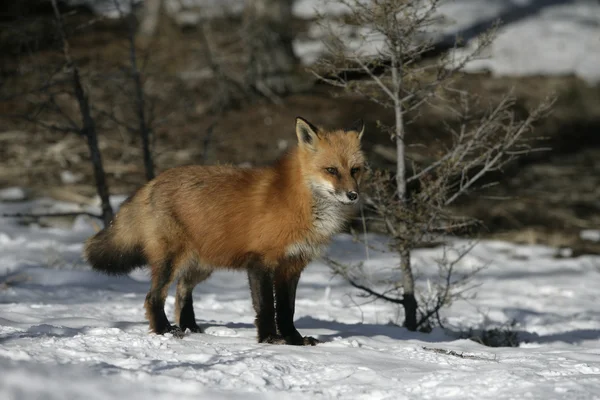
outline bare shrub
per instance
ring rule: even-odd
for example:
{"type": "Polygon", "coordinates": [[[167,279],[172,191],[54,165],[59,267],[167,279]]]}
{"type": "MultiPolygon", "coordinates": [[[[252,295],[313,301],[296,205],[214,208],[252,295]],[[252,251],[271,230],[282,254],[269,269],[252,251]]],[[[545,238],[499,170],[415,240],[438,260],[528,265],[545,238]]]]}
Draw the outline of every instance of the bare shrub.
{"type": "Polygon", "coordinates": [[[493,39],[495,27],[478,39],[478,45],[471,54],[457,59],[452,51],[438,51],[432,32],[440,0],[415,1],[405,0],[340,0],[348,12],[341,25],[322,19],[328,37],[325,42],[327,53],[320,61],[314,72],[317,77],[330,84],[364,96],[393,113],[393,126],[379,123],[379,128],[389,133],[394,146],[396,172],[374,171],[368,185],[369,198],[366,204],[390,236],[390,248],[400,256],[399,278],[380,283],[391,289],[382,292],[375,289],[378,283],[369,282],[352,268],[334,263],[334,270],[347,278],[351,284],[368,295],[401,305],[404,309],[404,326],[410,330],[424,329],[432,323],[435,316],[440,324],[439,311],[463,293],[462,287],[472,274],[456,279],[455,267],[471,248],[461,251],[453,258],[438,261],[439,279],[431,298],[422,297],[419,305],[410,251],[426,243],[443,242],[445,237],[473,226],[477,221],[453,213],[449,207],[459,198],[489,184],[483,177],[500,170],[518,156],[535,150],[530,133],[535,123],[549,112],[554,100],[550,98],[529,111],[523,119],[515,111],[515,98],[509,93],[483,107],[482,100],[455,87],[455,79],[465,64],[480,55],[493,39]],[[446,127],[447,137],[439,141],[443,144],[425,165],[407,157],[406,140],[412,118],[418,118],[421,111],[428,108],[442,109],[448,120],[438,122],[446,127]]]}

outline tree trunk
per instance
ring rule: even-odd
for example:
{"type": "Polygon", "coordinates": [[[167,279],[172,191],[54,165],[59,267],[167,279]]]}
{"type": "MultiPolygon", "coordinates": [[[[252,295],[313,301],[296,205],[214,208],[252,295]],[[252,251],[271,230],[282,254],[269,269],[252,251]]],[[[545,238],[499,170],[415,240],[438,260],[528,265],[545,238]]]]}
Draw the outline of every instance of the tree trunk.
{"type": "Polygon", "coordinates": [[[414,332],[417,328],[417,303],[414,291],[414,279],[412,271],[410,249],[404,248],[400,250],[402,278],[403,296],[403,307],[405,311],[405,317],[404,326],[409,330],[414,332]]]}
{"type": "MultiPolygon", "coordinates": [[[[403,207],[407,205],[406,187],[407,188],[406,180],[405,137],[403,114],[403,108],[400,100],[402,83],[401,75],[402,71],[400,52],[397,45],[393,44],[392,59],[392,80],[394,91],[395,131],[397,172],[396,173],[397,195],[398,199],[403,207]]],[[[399,252],[401,259],[402,282],[403,292],[403,305],[405,312],[405,319],[404,326],[409,330],[414,332],[417,328],[417,302],[415,296],[414,279],[411,266],[410,241],[406,237],[402,238],[408,234],[406,227],[400,227],[401,242],[399,252]]]]}
{"type": "Polygon", "coordinates": [[[145,101],[145,96],[141,74],[137,64],[137,54],[133,16],[131,12],[127,17],[129,29],[131,75],[135,89],[136,112],[138,119],[139,133],[141,137],[146,176],[147,182],[155,178],[154,166],[151,149],[152,130],[147,121],[145,101]]]}
{"type": "Polygon", "coordinates": [[[109,226],[114,214],[109,199],[109,191],[103,166],[102,159],[98,144],[96,131],[95,122],[92,116],[88,98],[82,85],[78,67],[73,60],[70,53],[69,45],[64,28],[62,16],[58,7],[57,0],[52,0],[52,4],[54,11],[63,47],[63,52],[67,66],[72,72],[72,82],[75,96],[78,102],[83,125],[80,132],[85,136],[87,140],[95,178],[97,191],[101,201],[103,222],[105,227],[109,226]]]}
{"type": "Polygon", "coordinates": [[[98,144],[95,123],[91,115],[88,101],[80,81],[78,70],[75,66],[73,69],[73,82],[76,96],[78,100],[83,121],[83,126],[82,131],[87,140],[91,158],[97,190],[99,196],[101,200],[103,222],[105,227],[108,227],[113,218],[113,211],[109,199],[109,191],[104,171],[102,159],[98,144]]]}
{"type": "MultiPolygon", "coordinates": [[[[403,239],[400,245],[400,250],[403,294],[403,305],[405,312],[405,317],[404,326],[409,330],[414,332],[417,328],[417,302],[415,296],[414,280],[411,263],[411,258],[409,240],[403,239]]],[[[405,154],[404,131],[403,116],[402,105],[396,100],[395,109],[396,131],[396,157],[397,171],[396,175],[397,191],[397,195],[403,207],[407,205],[406,190],[406,167],[405,154]]],[[[401,236],[407,236],[407,229],[401,226],[400,233],[401,236]]]]}
{"type": "Polygon", "coordinates": [[[396,173],[397,195],[399,200],[404,204],[406,201],[406,170],[405,153],[404,130],[402,105],[396,98],[395,105],[395,118],[396,124],[395,128],[396,134],[395,133],[396,145],[396,166],[397,170],[396,173]]]}
{"type": "Polygon", "coordinates": [[[246,42],[249,53],[249,57],[246,80],[249,85],[265,95],[276,94],[282,94],[293,90],[293,73],[298,61],[294,53],[292,45],[293,35],[291,34],[292,10],[293,0],[248,0],[245,15],[246,42]]]}

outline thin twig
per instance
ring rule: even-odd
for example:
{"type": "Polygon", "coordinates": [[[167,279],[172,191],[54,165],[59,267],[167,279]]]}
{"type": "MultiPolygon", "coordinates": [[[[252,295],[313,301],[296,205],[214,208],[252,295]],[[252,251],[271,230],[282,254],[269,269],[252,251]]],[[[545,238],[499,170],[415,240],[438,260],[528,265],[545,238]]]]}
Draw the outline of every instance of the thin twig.
{"type": "Polygon", "coordinates": [[[72,212],[52,213],[44,213],[40,214],[36,213],[3,213],[2,216],[4,218],[33,218],[38,219],[36,218],[57,217],[74,217],[83,215],[102,220],[104,216],[99,215],[89,212],[81,211],[76,212],[72,212]]]}
{"type": "Polygon", "coordinates": [[[349,278],[347,278],[348,281],[352,286],[365,292],[371,296],[373,296],[379,299],[385,300],[392,303],[399,304],[404,304],[404,303],[403,299],[393,298],[377,292],[363,285],[357,283],[353,280],[349,278]]]}

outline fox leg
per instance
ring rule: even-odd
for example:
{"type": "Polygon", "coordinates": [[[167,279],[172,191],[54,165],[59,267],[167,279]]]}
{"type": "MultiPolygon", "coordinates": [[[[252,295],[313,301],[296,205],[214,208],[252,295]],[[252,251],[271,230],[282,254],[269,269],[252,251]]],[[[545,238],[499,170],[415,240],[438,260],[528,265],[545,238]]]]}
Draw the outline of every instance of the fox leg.
{"type": "Polygon", "coordinates": [[[192,291],[197,284],[205,280],[211,275],[212,271],[210,270],[203,269],[199,266],[195,266],[186,271],[178,280],[176,292],[175,313],[176,319],[181,330],[185,332],[186,329],[190,329],[191,332],[197,333],[201,333],[202,329],[196,324],[195,315],[193,307],[193,302],[192,291]]]}
{"type": "Polygon", "coordinates": [[[174,271],[174,257],[169,256],[160,262],[152,263],[152,273],[151,288],[147,295],[145,300],[146,316],[149,321],[150,329],[157,334],[162,334],[170,332],[177,336],[182,336],[181,330],[175,326],[171,326],[166,315],[164,310],[165,300],[168,293],[169,286],[173,279],[174,271]]]}
{"type": "Polygon", "coordinates": [[[293,320],[295,309],[295,303],[296,291],[301,272],[303,268],[295,268],[290,265],[283,265],[275,271],[274,283],[276,302],[276,320],[278,331],[287,344],[296,345],[316,345],[320,341],[311,337],[304,337],[296,330],[293,320]]]}
{"type": "Polygon", "coordinates": [[[258,267],[250,267],[248,270],[248,275],[250,287],[253,306],[256,313],[255,323],[258,333],[258,343],[264,343],[285,344],[285,341],[277,333],[275,322],[275,314],[273,290],[273,278],[271,272],[263,270],[258,267]]]}

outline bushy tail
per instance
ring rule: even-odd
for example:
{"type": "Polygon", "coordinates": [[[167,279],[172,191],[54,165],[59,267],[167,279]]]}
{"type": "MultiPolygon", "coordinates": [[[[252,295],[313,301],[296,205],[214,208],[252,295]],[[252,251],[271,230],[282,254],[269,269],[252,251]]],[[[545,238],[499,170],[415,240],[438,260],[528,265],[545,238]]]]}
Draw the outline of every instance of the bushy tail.
{"type": "Polygon", "coordinates": [[[129,246],[120,245],[116,237],[114,227],[106,227],[88,240],[85,245],[84,255],[94,269],[107,274],[116,275],[123,275],[129,273],[137,267],[148,264],[141,245],[129,246]]]}

